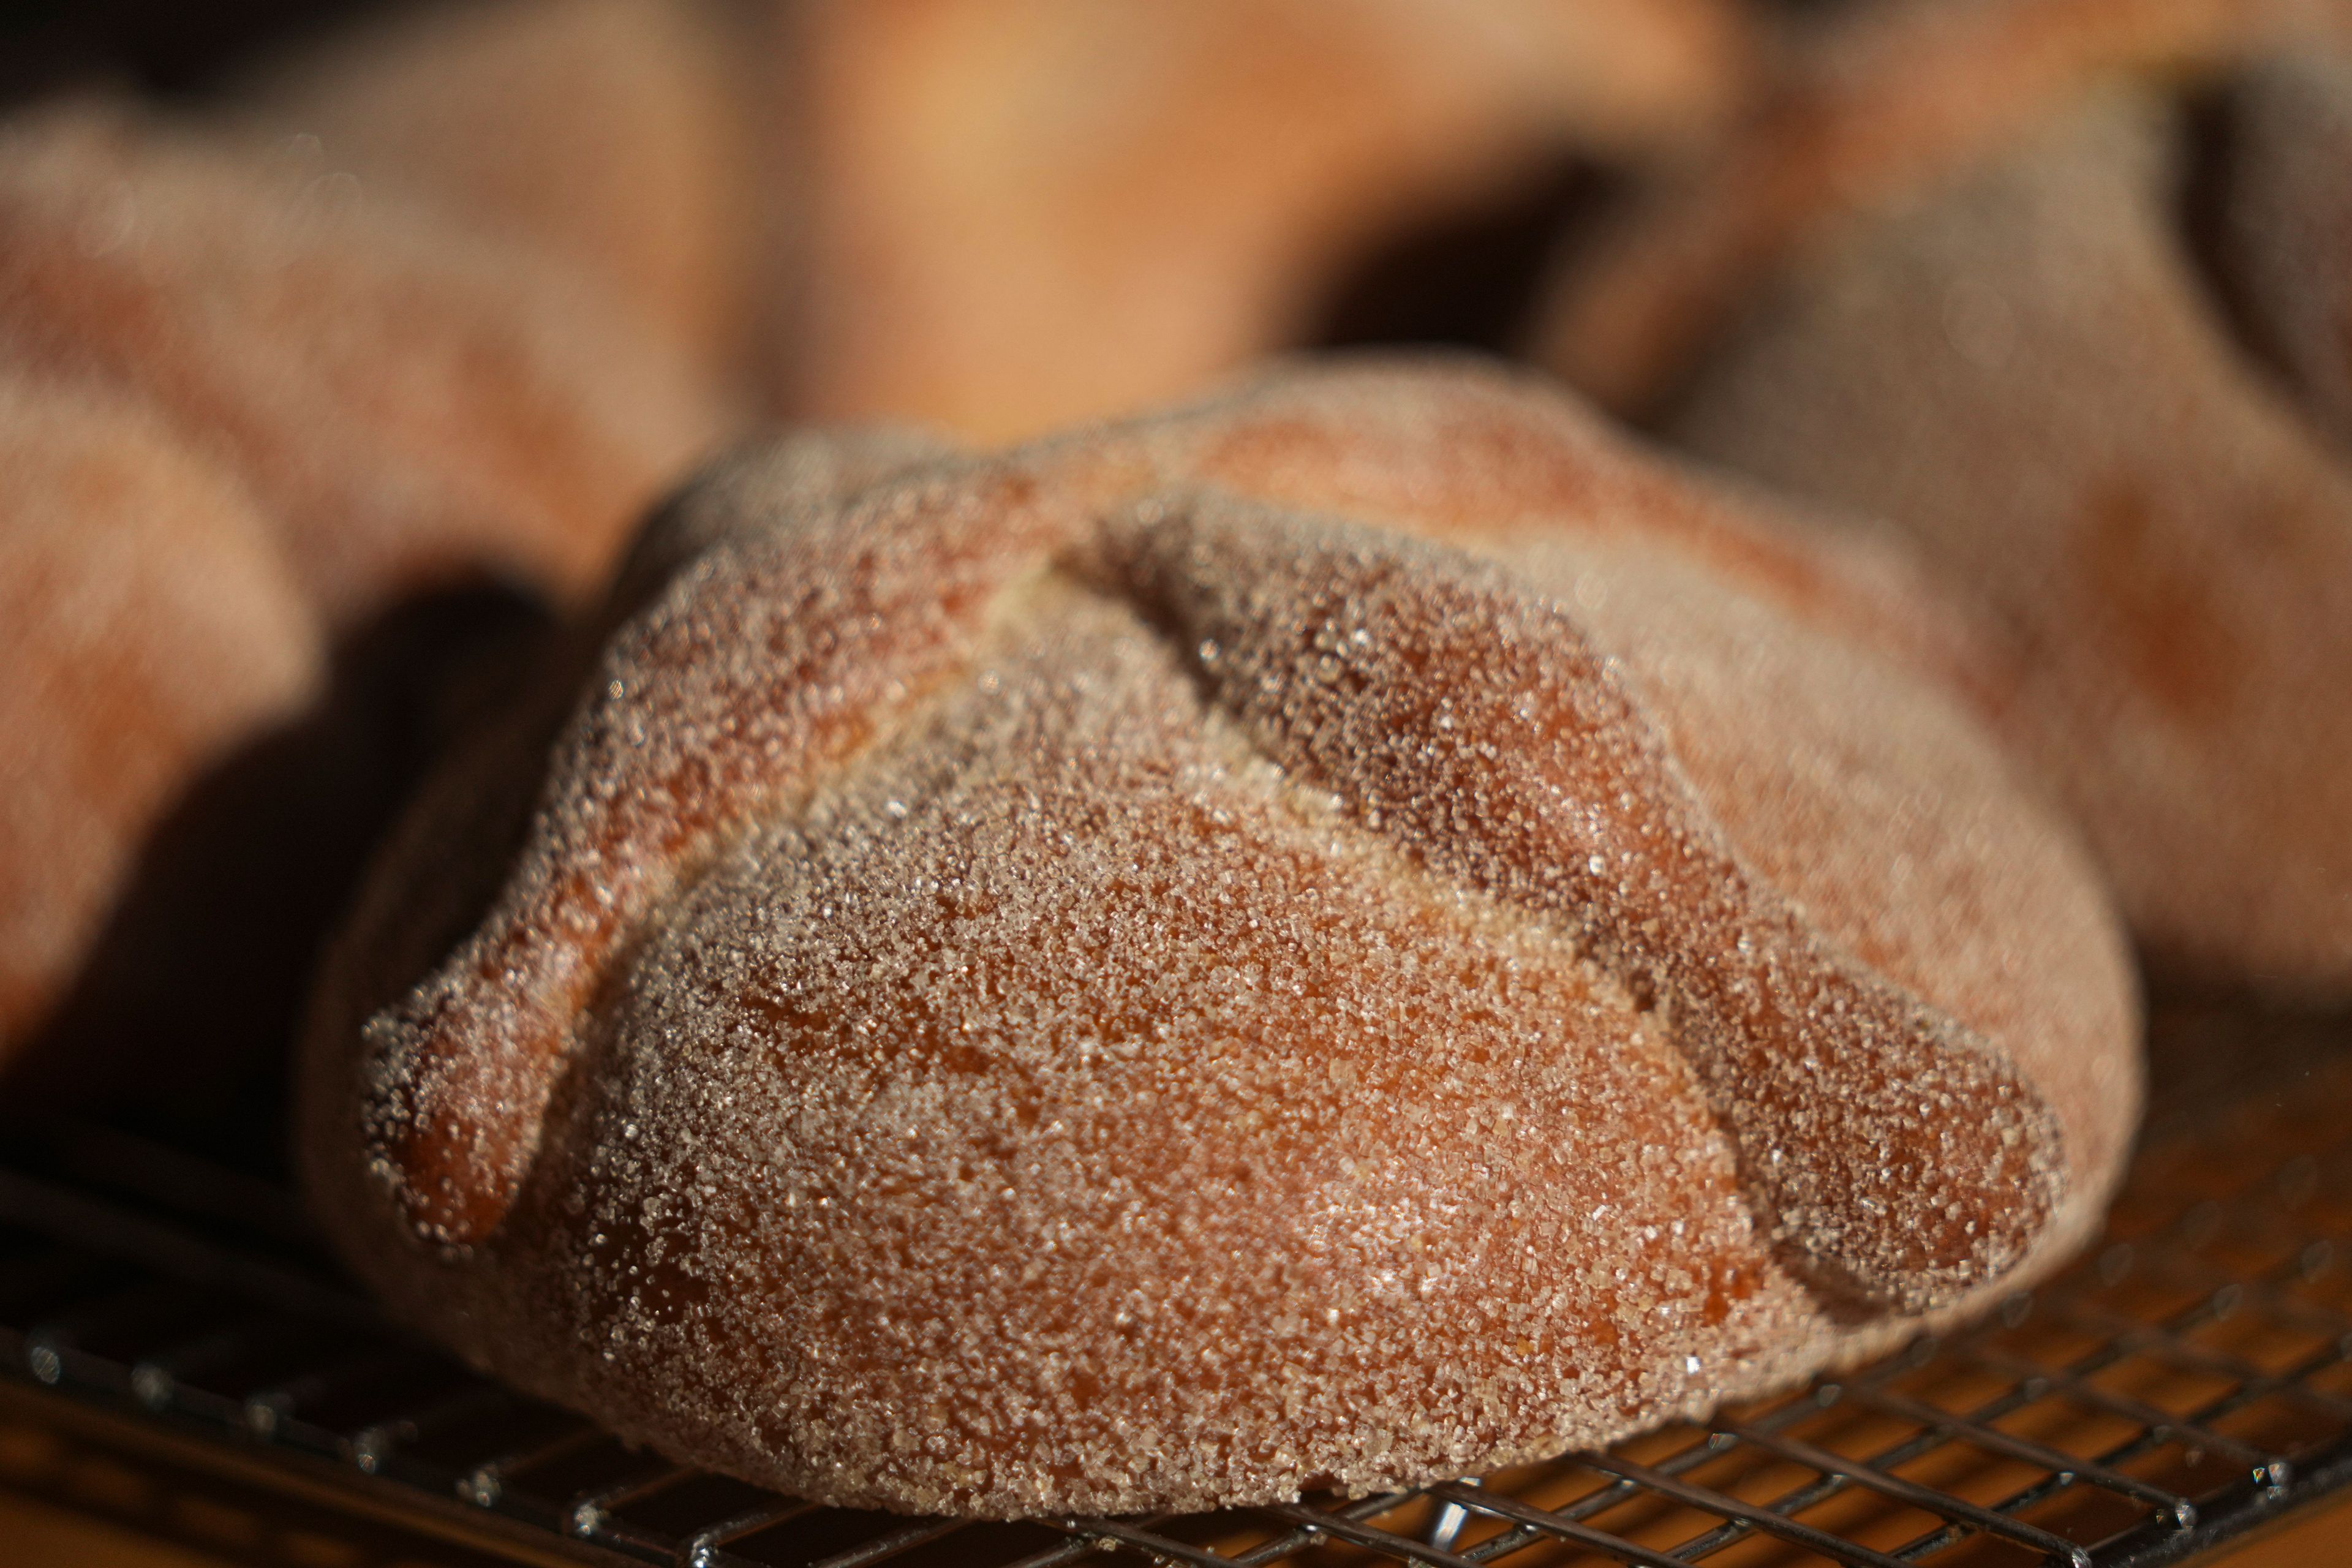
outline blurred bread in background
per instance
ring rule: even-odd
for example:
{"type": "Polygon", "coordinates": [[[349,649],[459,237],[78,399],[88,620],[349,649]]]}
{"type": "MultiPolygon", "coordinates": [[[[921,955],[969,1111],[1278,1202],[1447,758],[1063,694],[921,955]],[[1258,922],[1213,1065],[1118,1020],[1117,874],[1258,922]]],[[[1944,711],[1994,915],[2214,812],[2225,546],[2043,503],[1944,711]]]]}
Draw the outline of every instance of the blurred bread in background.
{"type": "Polygon", "coordinates": [[[1761,281],[1841,215],[1899,205],[2020,137],[2087,89],[2116,79],[2193,82],[2298,37],[2352,29],[2352,8],[2336,0],[1853,0],[1810,26],[1787,29],[1768,89],[1700,152],[1643,187],[1601,230],[1567,255],[1530,336],[1529,355],[1607,406],[1635,418],[1654,411],[1761,281]]]}
{"type": "Polygon", "coordinates": [[[149,119],[124,108],[83,103],[19,117],[0,138],[0,317],[6,363],[84,374],[139,397],[241,473],[306,589],[331,622],[348,626],[409,591],[467,577],[500,576],[568,598],[597,588],[619,538],[656,493],[723,427],[718,403],[681,361],[573,293],[530,251],[433,221],[289,149],[270,149],[149,119]]]}
{"type": "Polygon", "coordinates": [[[2220,200],[2206,238],[2217,285],[2251,347],[2285,383],[2300,406],[2341,449],[2352,447],[2352,55],[2340,47],[2273,55],[2239,76],[2208,111],[2205,129],[2212,140],[2211,195],[2220,200]]]}
{"type": "Polygon", "coordinates": [[[1752,62],[1742,14],[1721,0],[1510,0],[1468,7],[1431,0],[1212,0],[1144,7],[1107,0],[806,0],[773,8],[772,99],[784,120],[795,247],[776,356],[780,411],[814,418],[916,417],[977,439],[1005,439],[1181,395],[1255,357],[1301,341],[1334,277],[1384,236],[1478,202],[1571,149],[1636,158],[1699,133],[1735,103],[1752,62]]]}
{"type": "Polygon", "coordinates": [[[44,1053],[79,1073],[118,1040],[153,1033],[195,1061],[212,1032],[248,1044],[289,1018],[320,926],[420,757],[435,684],[479,637],[600,587],[625,528],[725,426],[724,403],[679,354],[591,303],[533,250],[453,226],[287,148],[115,103],[82,100],[21,111],[0,132],[0,551],[18,607],[4,630],[23,679],[9,696],[9,786],[0,800],[0,874],[12,927],[0,1037],[11,1051],[45,1034],[79,1042],[44,1053]]]}
{"type": "Polygon", "coordinates": [[[285,720],[315,699],[326,680],[322,631],[268,523],[236,474],[193,446],[152,409],[115,390],[8,369],[0,371],[0,733],[9,736],[0,782],[0,1057],[42,1022],[79,966],[138,849],[192,779],[226,755],[239,741],[285,720]]]}
{"type": "Polygon", "coordinates": [[[2263,4],[2016,7],[2000,0],[1948,0],[1863,11],[1824,36],[1758,137],[1728,140],[1678,185],[1662,185],[1558,284],[1549,361],[1701,455],[1845,509],[1856,526],[1916,548],[1987,630],[1992,716],[2075,816],[2163,977],[2313,999],[2352,991],[2352,472],[2329,426],[2345,339],[2329,326],[2352,237],[2326,218],[2352,167],[2327,153],[2330,115],[2352,115],[2311,34],[2294,58],[2263,55],[2324,8],[2263,4]]]}
{"type": "Polygon", "coordinates": [[[1738,103],[1758,65],[1755,25],[1735,0],[1517,0],[1462,8],[1433,0],[1219,0],[1143,7],[1106,0],[462,0],[403,11],[281,60],[258,81],[257,121],[316,140],[324,162],[495,233],[524,238],[600,280],[611,304],[658,327],[722,374],[746,374],[771,413],[788,419],[907,419],[979,439],[1005,438],[1178,395],[1310,335],[1335,279],[1387,237],[1480,204],[1574,152],[1637,164],[1695,139],[1738,103]]]}
{"type": "Polygon", "coordinates": [[[373,18],[255,77],[242,103],[258,125],[315,139],[321,162],[376,188],[432,205],[457,226],[532,246],[606,289],[613,303],[722,380],[745,372],[755,246],[762,235],[752,140],[751,67],[743,59],[741,27],[717,5],[647,0],[446,0],[373,18]]]}

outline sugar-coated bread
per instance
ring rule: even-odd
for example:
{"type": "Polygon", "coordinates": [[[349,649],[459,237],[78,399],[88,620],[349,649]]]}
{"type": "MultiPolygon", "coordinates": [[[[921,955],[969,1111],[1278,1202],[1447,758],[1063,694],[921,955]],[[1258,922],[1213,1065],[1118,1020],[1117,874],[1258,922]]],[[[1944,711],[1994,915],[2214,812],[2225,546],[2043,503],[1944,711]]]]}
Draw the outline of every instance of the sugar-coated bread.
{"type": "Polygon", "coordinates": [[[299,1152],[318,1210],[352,1264],[406,1316],[497,1373],[676,1456],[831,1502],[975,1515],[1199,1507],[1453,1475],[1612,1437],[1866,1353],[2043,1272],[2090,1232],[2138,1106],[2135,1004],[2116,929],[2085,864],[1945,685],[1966,640],[1883,552],[1811,544],[1767,508],[1641,455],[1556,395],[1472,368],[1295,369],[1200,406],[978,458],[868,443],[842,458],[818,437],[715,471],[672,508],[633,598],[592,668],[452,766],[397,835],[330,964],[305,1051],[299,1152]]]}
{"type": "Polygon", "coordinates": [[[2210,284],[2179,222],[2189,154],[2186,130],[2161,101],[2110,96],[2063,115],[2000,157],[1817,237],[1803,264],[1788,267],[1696,373],[1670,430],[1695,451],[1899,531],[1982,613],[2006,689],[1989,711],[2073,810],[2136,931],[2170,971],[2208,982],[2320,996],[2352,994],[2352,471],[2338,437],[2345,359],[2337,310],[2347,253],[2316,206],[2281,202],[2288,181],[2314,190],[2318,136],[2229,138],[2208,180],[2226,282],[2240,280],[2240,310],[2210,284]],[[2233,312],[2280,343],[2286,378],[2246,351],[2231,331],[2233,312]]]}
{"type": "Polygon", "coordinates": [[[93,105],[60,105],[18,116],[0,130],[0,360],[110,384],[142,401],[236,470],[278,533],[301,584],[335,625],[351,625],[409,593],[466,576],[500,575],[562,598],[598,586],[633,517],[723,428],[709,393],[684,365],[582,301],[530,257],[394,203],[303,158],[93,105]]]}
{"type": "Polygon", "coordinates": [[[0,682],[0,734],[6,737],[0,787],[0,1059],[6,1059],[47,1017],[74,973],[142,840],[190,779],[243,738],[299,710],[316,696],[326,674],[322,631],[244,485],[141,405],[98,387],[0,368],[0,655],[10,675],[0,682]]]}

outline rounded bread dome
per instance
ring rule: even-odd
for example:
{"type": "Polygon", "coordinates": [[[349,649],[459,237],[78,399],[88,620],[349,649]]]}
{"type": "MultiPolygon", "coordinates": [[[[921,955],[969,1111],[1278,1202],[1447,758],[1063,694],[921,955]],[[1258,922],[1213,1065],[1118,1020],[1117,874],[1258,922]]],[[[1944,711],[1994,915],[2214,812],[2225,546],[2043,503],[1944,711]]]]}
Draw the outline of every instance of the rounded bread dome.
{"type": "Polygon", "coordinates": [[[315,1199],[354,1266],[408,1315],[488,1367],[674,1455],[828,1502],[976,1515],[1201,1507],[1456,1474],[1612,1437],[1861,1355],[2043,1271],[2086,1235],[2118,1168],[2137,1102],[2134,1000],[2112,919],[2077,853],[1928,669],[1964,657],[1891,557],[1809,545],[1768,510],[1632,451],[1559,396],[1479,370],[1394,365],[1284,372],[1209,405],[975,459],[876,447],[835,462],[820,437],[717,471],[669,511],[667,537],[707,540],[546,702],[552,752],[519,721],[427,792],[337,946],[306,1051],[302,1153],[315,1199]]]}

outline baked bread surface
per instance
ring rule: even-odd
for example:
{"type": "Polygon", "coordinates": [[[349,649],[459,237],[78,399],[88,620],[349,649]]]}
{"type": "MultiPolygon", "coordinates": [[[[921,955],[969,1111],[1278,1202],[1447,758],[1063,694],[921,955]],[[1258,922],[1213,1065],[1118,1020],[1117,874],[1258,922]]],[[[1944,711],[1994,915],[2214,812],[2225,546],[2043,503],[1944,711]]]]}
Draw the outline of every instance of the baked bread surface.
{"type": "Polygon", "coordinates": [[[2079,857],[1930,670],[1965,657],[1890,557],[1807,544],[1766,510],[1630,451],[1557,396],[1473,370],[1394,366],[1285,373],[1205,406],[978,459],[812,440],[717,471],[656,524],[625,599],[548,754],[520,720],[428,790],[336,949],[306,1051],[301,1154],[317,1203],[354,1266],[409,1316],[497,1372],[681,1458],[831,1502],[975,1515],[1202,1507],[1457,1474],[1611,1438],[1864,1354],[2041,1273],[2088,1234],[2137,1110],[2134,1001],[2115,926],[2079,857]]]}

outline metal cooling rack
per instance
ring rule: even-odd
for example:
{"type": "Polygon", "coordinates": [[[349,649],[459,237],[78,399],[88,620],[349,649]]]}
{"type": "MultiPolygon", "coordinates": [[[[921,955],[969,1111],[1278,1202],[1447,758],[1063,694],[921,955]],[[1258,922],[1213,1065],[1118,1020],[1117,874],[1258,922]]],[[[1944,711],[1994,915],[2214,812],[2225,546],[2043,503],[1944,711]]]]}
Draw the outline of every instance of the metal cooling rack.
{"type": "Polygon", "coordinates": [[[2159,1563],[2184,1560],[2352,1480],[2352,1026],[2248,1021],[2221,1013],[2169,1015],[2158,1028],[2159,1108],[2105,1237],[2076,1268],[1978,1327],[1798,1394],[1590,1454],[1410,1492],[1188,1516],[969,1524],[820,1508],[675,1465],[472,1375],[383,1323],[316,1258],[288,1195],[148,1142],[87,1126],[20,1131],[0,1172],[0,1482],[208,1543],[242,1561],[361,1568],[396,1562],[643,1563],[786,1568],[1057,1568],[1064,1564],[1622,1564],[2159,1563]]]}

